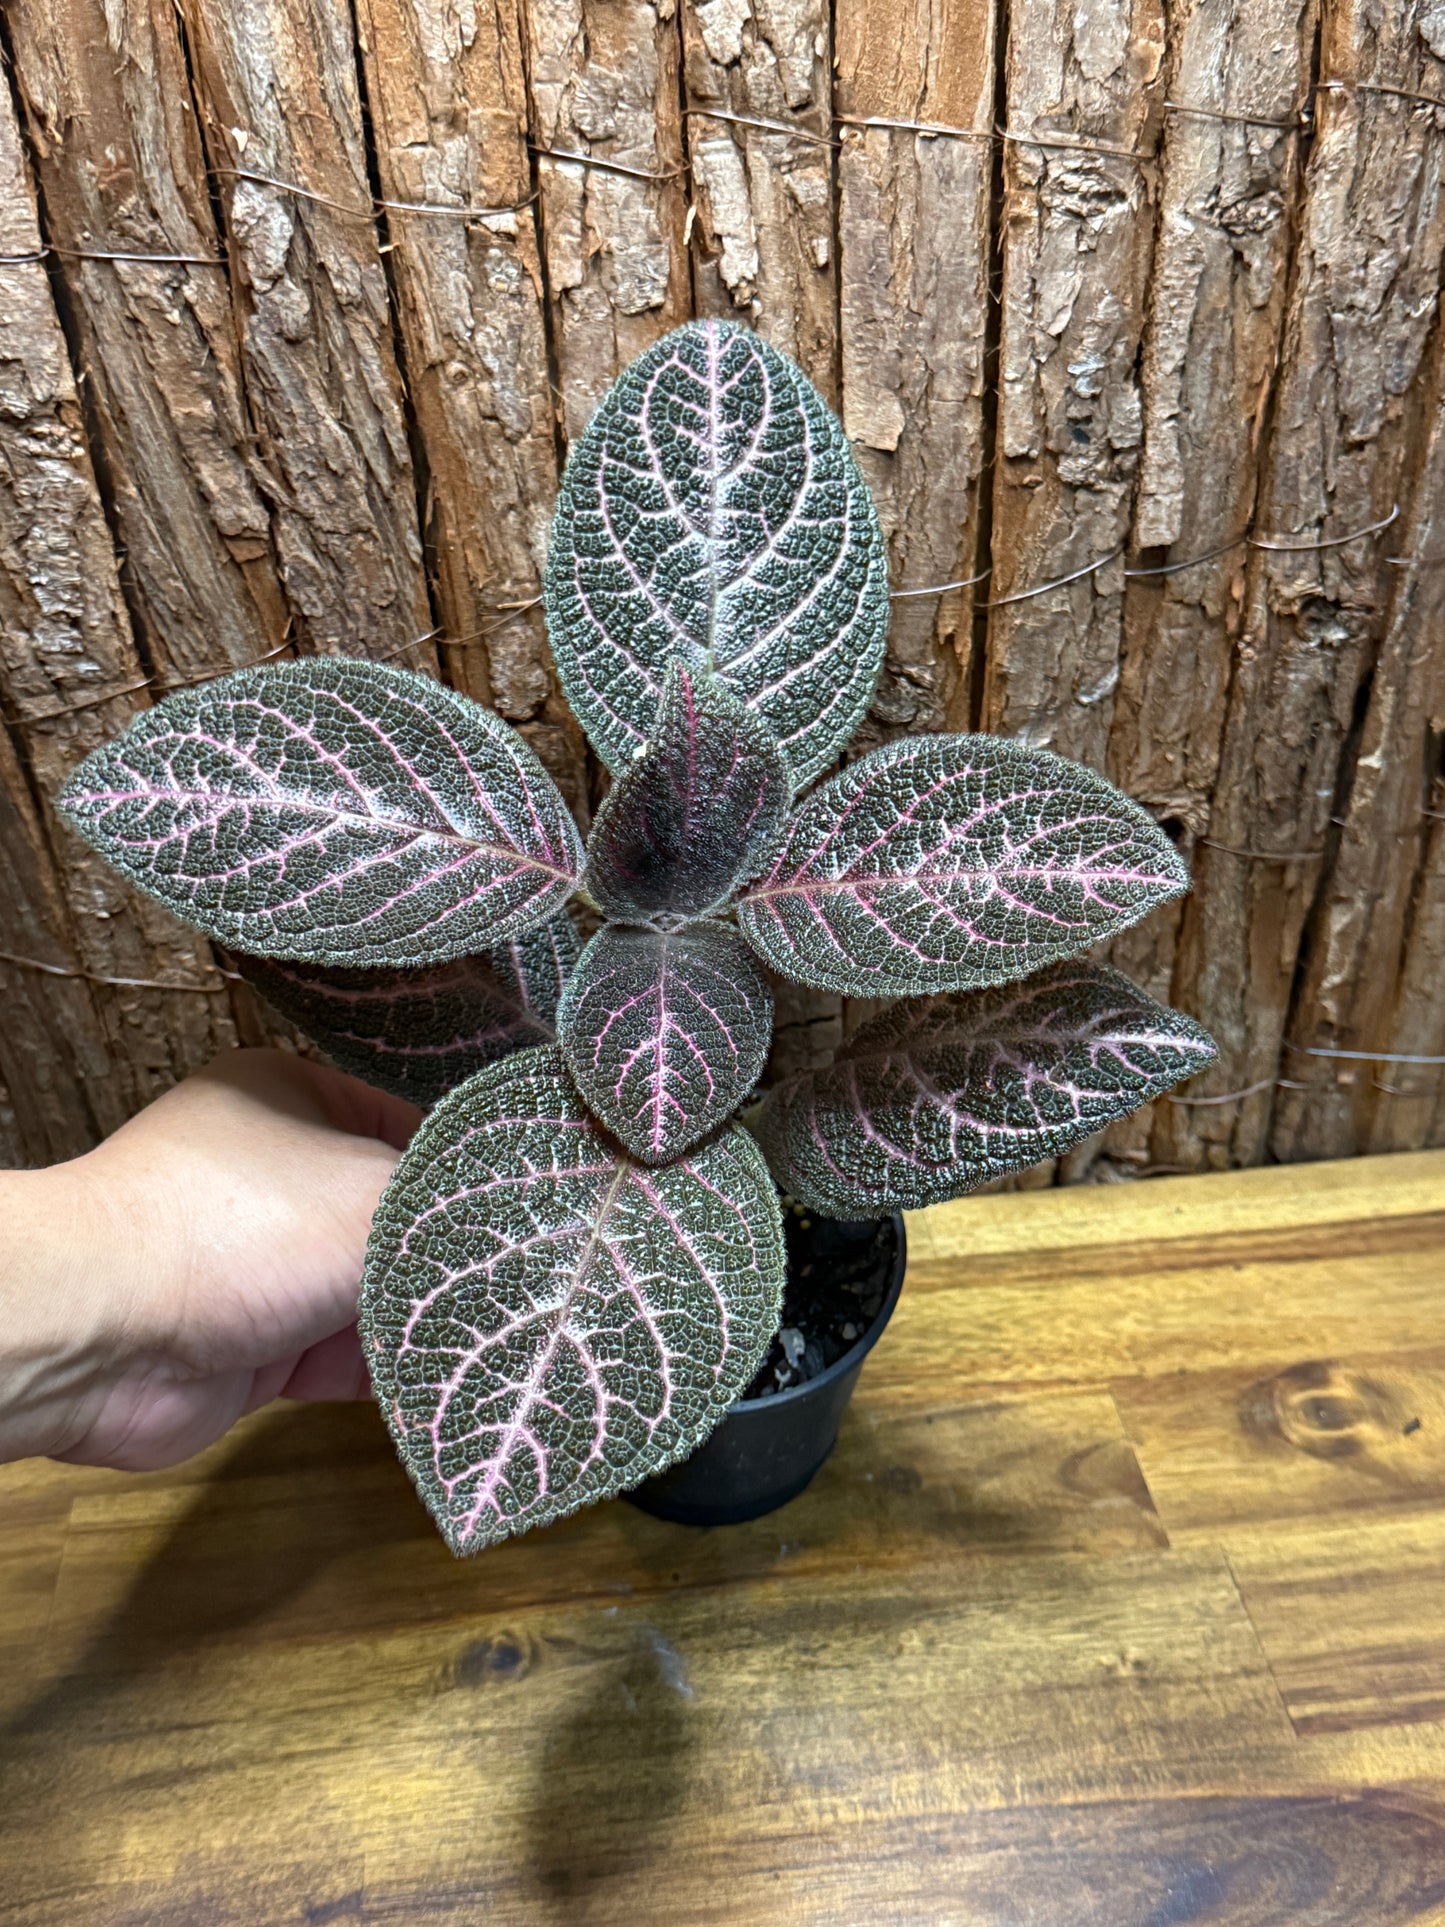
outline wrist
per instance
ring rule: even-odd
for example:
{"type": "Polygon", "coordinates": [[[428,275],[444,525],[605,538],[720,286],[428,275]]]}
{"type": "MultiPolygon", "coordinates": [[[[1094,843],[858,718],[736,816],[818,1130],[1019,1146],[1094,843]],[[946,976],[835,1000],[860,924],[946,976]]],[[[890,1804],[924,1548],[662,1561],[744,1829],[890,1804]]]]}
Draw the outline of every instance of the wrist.
{"type": "Polygon", "coordinates": [[[140,1286],[147,1266],[139,1228],[125,1200],[113,1196],[93,1155],[41,1171],[4,1173],[0,1181],[0,1402],[0,1460],[64,1454],[84,1434],[115,1376],[153,1344],[140,1286]]]}

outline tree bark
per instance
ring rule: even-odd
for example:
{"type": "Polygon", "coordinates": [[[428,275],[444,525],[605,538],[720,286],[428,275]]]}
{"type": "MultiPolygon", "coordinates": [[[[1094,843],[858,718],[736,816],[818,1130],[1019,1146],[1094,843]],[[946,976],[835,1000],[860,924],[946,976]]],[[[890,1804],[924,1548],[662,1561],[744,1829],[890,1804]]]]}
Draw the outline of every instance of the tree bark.
{"type": "Polygon", "coordinates": [[[1099,765],[1104,761],[1120,663],[1125,546],[1141,437],[1142,405],[1138,369],[1152,238],[1149,90],[1160,72],[1164,21],[1159,0],[1103,0],[1086,10],[1055,1],[1011,10],[1007,56],[1003,301],[999,385],[998,465],[993,510],[991,599],[984,727],[1099,765]],[[1028,593],[1083,569],[1091,572],[1044,594],[1028,593]]]}
{"type": "Polygon", "coordinates": [[[0,889],[0,949],[6,1007],[0,1074],[20,1109],[22,1153],[33,1162],[74,1154],[233,1038],[224,986],[201,940],[129,888],[58,823],[49,801],[77,761],[145,705],[145,673],[133,644],[117,578],[113,547],[85,443],[79,400],[39,251],[40,237],[10,95],[0,89],[0,257],[0,453],[0,695],[5,727],[0,779],[6,859],[0,889]]]}
{"type": "Polygon", "coordinates": [[[285,641],[286,611],[272,546],[269,509],[253,474],[254,451],[222,251],[215,226],[175,11],[161,0],[17,0],[7,10],[20,89],[59,274],[74,327],[145,651],[169,683],[221,672],[272,652],[285,641]],[[189,257],[167,261],[80,259],[95,252],[189,257]]]}
{"type": "Polygon", "coordinates": [[[747,317],[772,344],[795,359],[835,407],[839,390],[836,238],[834,224],[830,17],[825,0],[776,0],[755,7],[746,0],[683,0],[681,13],[689,151],[697,214],[696,296],[699,313],[747,317]]]}
{"type": "Polygon", "coordinates": [[[1439,187],[1445,137],[1435,117],[1390,94],[1356,91],[1354,81],[1440,93],[1445,64],[1428,50],[1429,0],[1381,10],[1340,0],[1322,12],[1322,71],[1343,88],[1318,93],[1318,131],[1307,173],[1296,276],[1286,324],[1283,370],[1257,520],[1264,539],[1298,546],[1250,550],[1244,612],[1206,841],[1198,852],[1195,893],[1185,914],[1175,993],[1219,1038],[1224,1091],[1262,1086],[1236,1104],[1173,1111],[1163,1125],[1171,1163],[1255,1163],[1266,1151],[1276,1076],[1286,1074],[1284,1028],[1307,919],[1321,885],[1332,823],[1348,794],[1355,749],[1354,721],[1399,584],[1387,543],[1355,533],[1388,517],[1408,492],[1426,349],[1437,311],[1445,217],[1439,187]]]}
{"type": "Polygon", "coordinates": [[[307,649],[403,659],[413,667],[436,667],[431,643],[413,644],[434,629],[424,572],[404,399],[364,150],[352,18],[345,0],[183,0],[182,11],[194,52],[208,158],[225,212],[242,354],[268,489],[274,500],[277,545],[300,646],[307,649]]]}
{"type": "Polygon", "coordinates": [[[1425,451],[1409,519],[1389,534],[1391,604],[1343,811],[1328,842],[1333,857],[1304,935],[1303,966],[1287,1034],[1291,1042],[1271,1127],[1270,1152],[1281,1160],[1345,1156],[1372,1146],[1429,1140],[1440,1068],[1309,1056],[1311,1050],[1401,1051],[1408,1057],[1445,1055],[1441,837],[1442,746],[1445,742],[1445,652],[1430,644],[1445,631],[1445,573],[1438,561],[1445,543],[1445,395],[1441,395],[1445,341],[1438,326],[1423,384],[1432,401],[1425,451]]]}
{"type": "MultiPolygon", "coordinates": [[[[847,124],[871,118],[933,122],[965,132],[988,129],[993,105],[994,21],[992,11],[951,0],[936,17],[909,4],[842,0],[837,11],[840,249],[840,303],[844,425],[872,490],[888,542],[893,583],[904,592],[974,576],[986,561],[979,523],[980,489],[991,429],[985,413],[993,150],[990,141],[847,124]]],[[[907,730],[969,726],[971,645],[976,599],[988,593],[984,585],[894,600],[886,668],[862,741],[907,730]]]]}
{"type": "Polygon", "coordinates": [[[570,439],[579,434],[623,366],[691,312],[691,288],[684,234],[686,213],[678,79],[679,45],[674,0],[526,0],[526,30],[533,136],[537,150],[545,266],[564,434],[570,439]]]}
{"type": "MultiPolygon", "coordinates": [[[[0,113],[1,254],[37,253],[29,164],[51,261],[0,260],[0,822],[1,1158],[37,1160],[80,1149],[221,1042],[274,1034],[201,943],[113,879],[60,829],[48,801],[75,761],[161,692],[263,656],[324,649],[414,663],[495,706],[537,746],[583,818],[605,780],[561,698],[536,602],[561,459],[624,364],[692,313],[736,316],[798,359],[838,409],[880,509],[895,594],[885,673],[852,753],[905,730],[988,728],[1082,758],[1145,802],[1192,862],[1196,890],[1111,946],[1117,965],[1215,1030],[1222,1060],[1191,1088],[1024,1179],[1029,1184],[1416,1145],[1445,1138],[1445,738],[1445,343],[1437,317],[1445,246],[1445,37],[1440,0],[1041,0],[608,0],[20,0],[7,3],[20,127],[0,113]],[[130,262],[79,258],[104,252],[198,257],[130,262]]],[[[777,999],[778,1063],[818,1062],[861,1011],[793,990],[777,999]]]]}
{"type": "Polygon", "coordinates": [[[512,0],[478,8],[452,0],[361,0],[359,18],[382,196],[392,201],[498,212],[450,217],[392,207],[386,213],[411,400],[426,462],[429,545],[436,556],[436,594],[444,635],[460,639],[443,653],[449,680],[519,725],[579,808],[585,800],[585,750],[552,671],[539,607],[517,608],[538,598],[557,470],[556,419],[550,396],[545,302],[528,148],[522,17],[512,0]]]}
{"type": "MultiPolygon", "coordinates": [[[[1131,546],[1136,566],[1160,571],[1126,579],[1118,687],[1107,748],[1107,773],[1162,820],[1192,863],[1211,814],[1233,658],[1242,622],[1246,556],[1278,367],[1292,232],[1299,215],[1301,153],[1314,17],[1309,0],[1202,0],[1172,14],[1164,71],[1178,108],[1164,116],[1157,229],[1142,369],[1144,424],[1131,546]]],[[[1178,1152],[1167,1123],[1176,1107],[1172,1099],[1121,1121],[1066,1162],[1070,1176],[1085,1176],[1100,1153],[1122,1168],[1171,1162],[1178,1152]]],[[[1169,1001],[1184,905],[1164,907],[1112,944],[1110,961],[1155,995],[1169,1001]]],[[[1234,1088],[1230,1069],[1189,1087],[1187,1111],[1200,1096],[1234,1088]]]]}

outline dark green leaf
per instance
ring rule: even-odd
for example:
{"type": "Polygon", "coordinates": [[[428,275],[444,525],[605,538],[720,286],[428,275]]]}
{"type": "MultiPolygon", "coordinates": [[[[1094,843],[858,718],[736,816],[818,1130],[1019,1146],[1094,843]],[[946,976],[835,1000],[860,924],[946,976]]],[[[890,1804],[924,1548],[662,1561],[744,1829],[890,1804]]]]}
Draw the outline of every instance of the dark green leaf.
{"type": "Polygon", "coordinates": [[[739,921],[746,939],[776,971],[804,984],[857,996],[908,995],[1005,983],[1108,938],[1188,887],[1187,870],[1151,816],[1102,777],[1079,764],[998,738],[975,736],[917,736],[889,743],[858,760],[807,799],[771,869],[741,898],[739,921]]]}
{"type": "Polygon", "coordinates": [[[772,1168],[782,1187],[815,1211],[841,1217],[860,1217],[939,1202],[1055,1155],[1207,1067],[1216,1055],[1214,1043],[1195,1021],[1154,1001],[1113,970],[1095,964],[1055,964],[1019,986],[899,1003],[859,1030],[830,1067],[786,1081],[768,1095],[758,1129],[772,1168]]]}
{"type": "Polygon", "coordinates": [[[556,1040],[556,1005],[581,949],[575,928],[565,914],[479,956],[411,970],[350,971],[236,956],[241,972],[279,1012],[317,1042],[340,1068],[381,1089],[427,1108],[485,1065],[521,1049],[556,1040]]]}
{"type": "Polygon", "coordinates": [[[871,500],[839,424],[799,369],[753,332],[711,320],[691,324],[663,338],[625,369],[570,455],[557,507],[545,585],[549,635],[563,688],[599,754],[613,771],[623,770],[650,731],[669,661],[712,671],[770,726],[799,785],[823,770],[855,730],[872,696],[882,658],[889,608],[886,556],[871,500]]]}
{"type": "Polygon", "coordinates": [[[745,1389],[777,1327],[784,1271],[781,1216],[774,1188],[754,1141],[737,1125],[679,1164],[653,1170],[631,1161],[591,1121],[555,1048],[518,1054],[480,1073],[434,1110],[398,1165],[375,1216],[363,1282],[361,1331],[379,1403],[412,1478],[454,1551],[469,1553],[626,1489],[692,1451],[745,1389]]]}
{"type": "Polygon", "coordinates": [[[628,923],[661,916],[698,917],[728,901],[739,882],[756,874],[776,841],[791,793],[787,767],[765,725],[711,676],[694,677],[680,662],[670,664],[652,736],[643,753],[619,776],[597,814],[589,840],[584,885],[605,915],[628,923]]]}
{"type": "Polygon", "coordinates": [[[560,1042],[581,1091],[599,1117],[635,1155],[652,1164],[669,1162],[730,1116],[752,1090],[766,1059],[772,1024],[772,995],[760,969],[735,931],[718,923],[695,923],[668,933],[609,926],[591,940],[566,989],[558,1015],[560,1042]]]}
{"type": "Polygon", "coordinates": [[[465,956],[550,919],[573,890],[582,858],[576,830],[555,786],[529,747],[495,715],[433,680],[398,668],[350,659],[318,658],[249,670],[171,697],[138,716],[119,739],[88,756],[57,799],[63,815],[115,868],[207,935],[251,955],[346,967],[407,966],[465,956]]]}

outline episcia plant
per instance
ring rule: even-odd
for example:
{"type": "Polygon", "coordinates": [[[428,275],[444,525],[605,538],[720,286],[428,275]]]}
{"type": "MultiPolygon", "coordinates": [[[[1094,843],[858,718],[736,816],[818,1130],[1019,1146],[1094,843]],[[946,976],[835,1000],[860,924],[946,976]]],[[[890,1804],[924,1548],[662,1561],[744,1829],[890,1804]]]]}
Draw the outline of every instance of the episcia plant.
{"type": "Polygon", "coordinates": [[[525,741],[492,713],[433,679],[362,660],[323,657],[246,670],[160,702],[77,768],[60,798],[63,814],[122,874],[235,954],[243,974],[346,1069],[428,1109],[375,1214],[363,1280],[360,1329],[377,1396],[402,1458],[450,1545],[467,1553],[632,1486],[695,1449],[749,1383],[779,1324],[785,1265],[779,1188],[817,1213],[855,1220],[950,1198],[1060,1151],[1205,1067],[1214,1048],[1200,1027],[1081,954],[1187,887],[1181,860],[1151,817],[1097,774],[1045,751],[981,735],[911,736],[837,766],[878,679],[889,607],[884,548],[869,496],[838,424],[798,369],[744,328],[707,322],[668,335],[626,369],[570,455],[556,510],[544,588],[551,648],[568,699],[613,779],[584,847],[559,792],[525,741]],[[769,1054],[773,973],[820,990],[891,1001],[822,1068],[776,1081],[751,1105],[769,1054]],[[584,946],[566,908],[574,896],[599,926],[584,946]]]}

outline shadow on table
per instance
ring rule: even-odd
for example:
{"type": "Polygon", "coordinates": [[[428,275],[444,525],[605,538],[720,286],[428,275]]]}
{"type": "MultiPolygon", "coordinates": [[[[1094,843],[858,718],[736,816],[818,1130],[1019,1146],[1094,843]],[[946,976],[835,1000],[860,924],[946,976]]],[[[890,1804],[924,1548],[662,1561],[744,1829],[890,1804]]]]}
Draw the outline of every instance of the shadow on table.
{"type": "Polygon", "coordinates": [[[585,1927],[595,1912],[613,1921],[609,1891],[621,1877],[632,1883],[651,1861],[673,1851],[672,1820],[689,1802],[693,1756],[701,1736],[681,1658],[658,1630],[644,1624],[629,1627],[627,1642],[546,1733],[539,1752],[528,1824],[530,1864],[539,1902],[550,1903],[551,1919],[585,1927]]]}
{"type": "MultiPolygon", "coordinates": [[[[927,1426],[917,1437],[882,1439],[854,1420],[834,1462],[786,1513],[714,1534],[665,1525],[624,1505],[606,1506],[463,1562],[447,1553],[396,1460],[372,1406],[275,1408],[257,1419],[193,1486],[172,1475],[116,1482],[113,1517],[103,1488],[90,1487],[72,1522],[49,1641],[67,1671],[39,1688],[0,1731],[0,1811],[54,1829],[53,1788],[99,1742],[127,1746],[153,1731],[156,1676],[192,1664],[209,1649],[256,1649],[267,1641],[331,1641],[432,1628],[450,1686],[501,1685],[527,1674],[529,1630],[507,1630],[512,1613],[553,1641],[568,1679],[540,1701],[524,1816],[526,1877],[536,1906],[581,1927],[676,1846],[675,1818],[691,1796],[712,1710],[695,1702],[685,1663],[658,1628],[663,1596],[811,1567],[911,1559],[923,1544],[943,1549],[1028,1542],[1028,1521],[980,1500],[927,1426]]],[[[65,1855],[77,1880],[95,1857],[84,1796],[65,1834],[65,1855]]]]}
{"type": "MultiPolygon", "coordinates": [[[[273,1618],[338,1559],[420,1534],[415,1498],[390,1453],[380,1449],[384,1436],[371,1406],[282,1407],[266,1414],[193,1490],[194,1496],[137,1567],[116,1608],[77,1651],[65,1672],[0,1726],[0,1739],[10,1743],[64,1724],[67,1713],[83,1706],[88,1726],[107,1695],[157,1666],[217,1640],[233,1638],[259,1619],[273,1618]],[[374,1458],[379,1474],[352,1479],[357,1463],[374,1458]],[[318,1505],[303,1503],[308,1482],[315,1486],[318,1505]]],[[[96,1587],[110,1593],[129,1539],[140,1536],[129,1507],[112,1526],[102,1504],[91,1507],[84,1527],[71,1526],[60,1586],[83,1592],[92,1571],[96,1587]]],[[[52,1616],[50,1640],[64,1639],[68,1596],[60,1590],[52,1616]]],[[[148,1480],[115,1488],[130,1500],[153,1484],[148,1480]]],[[[0,1754],[0,1799],[4,1793],[4,1756],[0,1754]]],[[[158,1488],[169,1475],[153,1475],[158,1488]]]]}
{"type": "MultiPolygon", "coordinates": [[[[345,1637],[434,1626],[444,1648],[450,1626],[473,1635],[454,1662],[460,1686],[469,1667],[506,1669],[513,1638],[496,1630],[508,1613],[551,1602],[606,1630],[555,1718],[540,1731],[530,1812],[531,1876],[539,1901],[554,1900],[558,1918],[586,1921],[588,1894],[625,1853],[634,1870],[686,1794],[690,1688],[663,1635],[606,1604],[681,1578],[697,1542],[679,1542],[627,1507],[610,1523],[584,1520],[496,1548],[484,1561],[456,1561],[442,1544],[399,1465],[373,1407],[277,1408],[258,1420],[194,1486],[177,1486],[172,1475],[114,1482],[115,1518],[92,1486],[72,1527],[48,1640],[65,1667],[0,1724],[0,1807],[10,1823],[52,1833],[59,1823],[54,1794],[99,1743],[126,1745],[152,1731],[155,1678],[212,1650],[257,1649],[257,1637],[345,1637]],[[146,1521],[146,1494],[168,1520],[158,1538],[146,1521]],[[477,1640],[478,1621],[490,1622],[490,1636],[477,1640]],[[638,1583],[609,1578],[624,1567],[638,1583]],[[96,1604],[119,1596],[107,1617],[96,1604]]],[[[68,1879],[83,1886],[114,1808],[112,1783],[101,1802],[68,1801],[63,1844],[68,1879]]],[[[152,1796],[164,1793],[146,1771],[152,1796]]]]}

